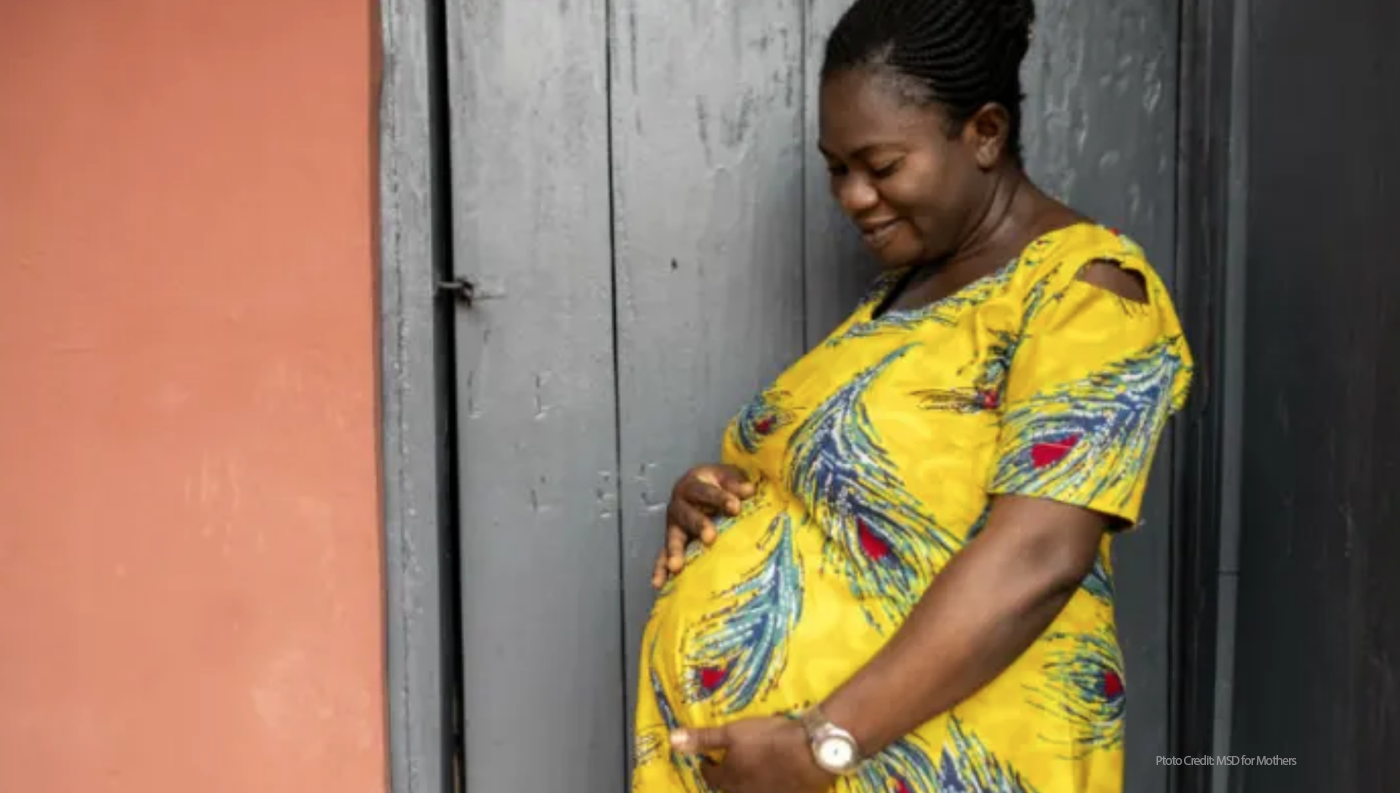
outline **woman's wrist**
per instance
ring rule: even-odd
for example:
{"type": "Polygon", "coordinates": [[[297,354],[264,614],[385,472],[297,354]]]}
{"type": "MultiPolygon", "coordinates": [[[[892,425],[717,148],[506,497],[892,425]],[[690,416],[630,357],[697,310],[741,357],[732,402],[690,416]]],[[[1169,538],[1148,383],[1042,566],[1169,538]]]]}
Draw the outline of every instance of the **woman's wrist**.
{"type": "Polygon", "coordinates": [[[892,719],[897,718],[897,707],[872,703],[889,702],[876,691],[866,693],[862,674],[837,691],[819,706],[830,722],[850,734],[854,740],[862,757],[869,757],[877,754],[898,737],[898,733],[889,738],[892,719]]]}

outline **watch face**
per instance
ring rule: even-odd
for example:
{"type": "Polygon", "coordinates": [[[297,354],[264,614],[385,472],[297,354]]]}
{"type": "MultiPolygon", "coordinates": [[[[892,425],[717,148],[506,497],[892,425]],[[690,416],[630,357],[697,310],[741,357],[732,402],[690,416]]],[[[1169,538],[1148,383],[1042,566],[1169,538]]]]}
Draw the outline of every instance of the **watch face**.
{"type": "Polygon", "coordinates": [[[853,747],[848,743],[838,738],[828,738],[821,742],[818,748],[818,755],[822,764],[828,770],[841,770],[847,768],[854,759],[853,747]]]}

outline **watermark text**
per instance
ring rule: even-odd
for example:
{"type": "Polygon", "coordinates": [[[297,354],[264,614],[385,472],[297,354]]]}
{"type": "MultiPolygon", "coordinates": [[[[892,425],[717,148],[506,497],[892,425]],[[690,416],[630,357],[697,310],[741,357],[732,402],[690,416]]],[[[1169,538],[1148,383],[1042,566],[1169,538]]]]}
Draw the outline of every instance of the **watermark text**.
{"type": "Polygon", "coordinates": [[[1206,756],[1156,756],[1156,762],[1157,766],[1297,766],[1297,759],[1292,757],[1249,755],[1210,755],[1206,756]]]}

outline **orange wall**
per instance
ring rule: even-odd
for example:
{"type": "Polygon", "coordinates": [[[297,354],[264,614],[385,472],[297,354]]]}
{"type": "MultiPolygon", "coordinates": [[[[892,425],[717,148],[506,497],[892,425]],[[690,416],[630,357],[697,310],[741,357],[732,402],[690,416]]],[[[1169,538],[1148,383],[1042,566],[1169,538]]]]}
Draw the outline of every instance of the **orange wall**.
{"type": "Polygon", "coordinates": [[[0,0],[0,793],[185,793],[378,793],[385,790],[374,315],[371,43],[375,34],[370,0],[0,0]]]}

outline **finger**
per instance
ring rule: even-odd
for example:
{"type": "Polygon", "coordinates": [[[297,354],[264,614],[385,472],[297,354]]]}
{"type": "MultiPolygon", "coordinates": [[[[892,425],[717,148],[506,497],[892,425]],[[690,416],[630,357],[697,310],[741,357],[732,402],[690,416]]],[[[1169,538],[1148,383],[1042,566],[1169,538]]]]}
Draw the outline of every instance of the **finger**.
{"type": "Polygon", "coordinates": [[[671,744],[673,749],[679,753],[694,755],[726,750],[730,746],[730,741],[727,728],[723,726],[717,727],[679,729],[671,733],[671,744]]]}
{"type": "Polygon", "coordinates": [[[678,573],[683,569],[685,561],[685,552],[689,537],[681,527],[674,525],[670,525],[667,530],[666,549],[664,553],[665,557],[664,565],[672,573],[678,573]]]}
{"type": "Polygon", "coordinates": [[[669,558],[667,550],[663,549],[658,553],[657,558],[654,564],[654,569],[651,581],[653,588],[659,589],[664,585],[668,575],[668,566],[669,558]]]}
{"type": "Polygon", "coordinates": [[[724,765],[707,762],[701,765],[700,772],[709,789],[718,793],[725,793],[728,789],[728,774],[724,765]]]}
{"type": "Polygon", "coordinates": [[[689,481],[682,490],[681,497],[692,506],[707,508],[715,512],[731,515],[738,515],[741,508],[741,499],[720,485],[717,480],[706,480],[698,477],[689,481]]]}
{"type": "Polygon", "coordinates": [[[755,484],[751,483],[742,470],[733,466],[718,466],[716,473],[717,484],[740,498],[745,499],[753,496],[756,490],[755,484]]]}
{"type": "Polygon", "coordinates": [[[717,536],[717,532],[713,524],[708,517],[692,506],[684,502],[676,503],[676,525],[682,530],[686,537],[697,538],[707,544],[712,543],[717,536]]]}

